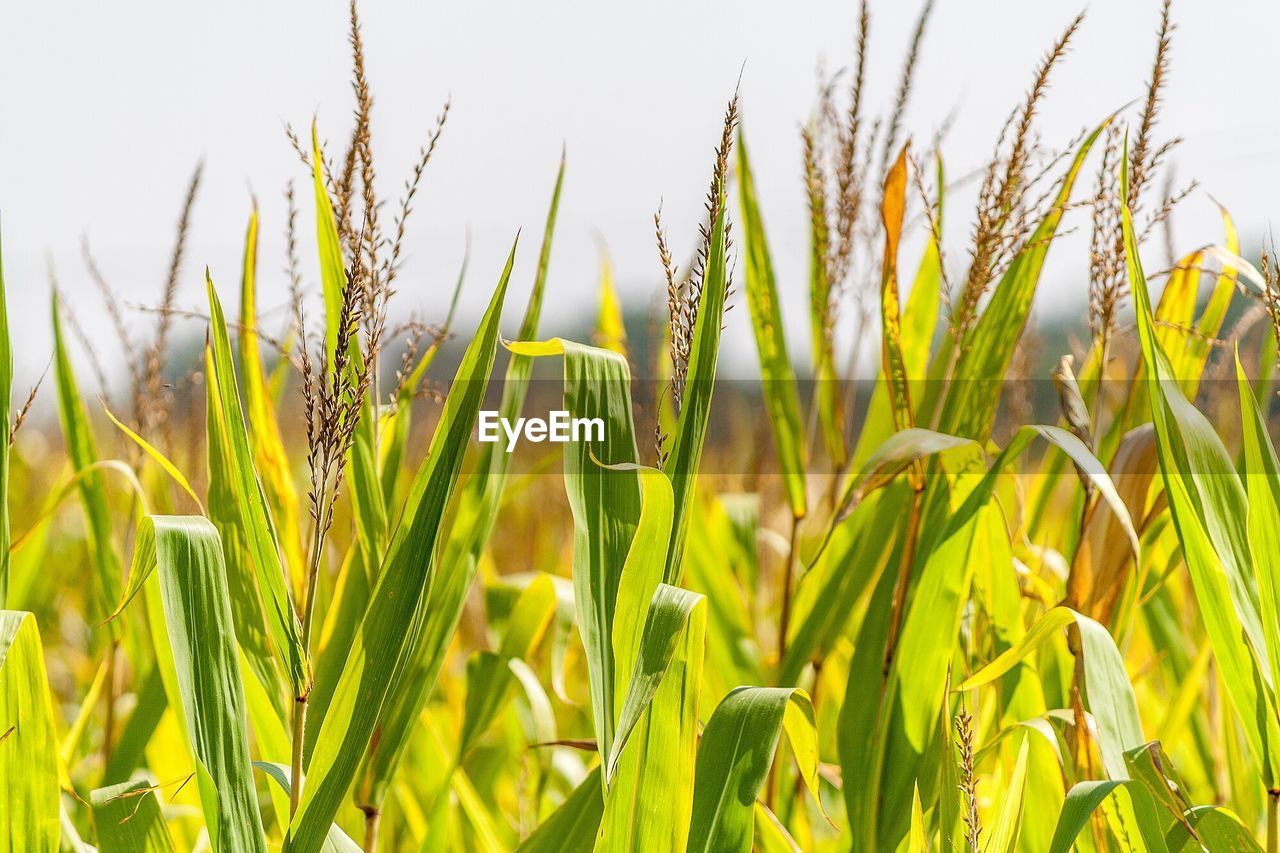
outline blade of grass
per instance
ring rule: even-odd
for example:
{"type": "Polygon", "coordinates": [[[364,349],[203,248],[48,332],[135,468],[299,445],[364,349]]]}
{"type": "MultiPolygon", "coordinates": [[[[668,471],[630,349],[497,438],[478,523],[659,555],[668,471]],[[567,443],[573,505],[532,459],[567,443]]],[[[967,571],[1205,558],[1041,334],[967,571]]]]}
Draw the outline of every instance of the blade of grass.
{"type": "Polygon", "coordinates": [[[670,482],[662,472],[643,466],[613,466],[614,470],[629,467],[637,472],[641,486],[641,509],[635,533],[620,575],[611,638],[615,663],[614,682],[616,739],[611,753],[606,756],[606,783],[612,775],[620,749],[619,743],[625,740],[656,689],[675,650],[674,645],[688,620],[688,608],[679,606],[674,600],[667,602],[672,615],[682,611],[677,629],[667,637],[670,645],[658,650],[658,658],[666,658],[650,672],[646,696],[631,696],[645,639],[649,631],[665,561],[667,543],[672,523],[673,499],[670,482]]]}
{"type": "Polygon", "coordinates": [[[625,697],[620,708],[614,742],[606,761],[606,782],[611,781],[621,755],[631,734],[649,708],[677,653],[677,648],[690,624],[694,610],[702,602],[703,596],[661,583],[655,591],[645,620],[643,633],[634,653],[634,662],[626,692],[618,694],[625,697]]]}
{"type": "Polygon", "coordinates": [[[340,240],[332,207],[325,185],[324,160],[316,125],[313,120],[311,131],[312,150],[311,165],[317,232],[317,242],[325,316],[325,371],[331,371],[337,344],[343,291],[346,283],[345,271],[340,240]]]}
{"type": "Polygon", "coordinates": [[[1243,475],[1247,492],[1247,533],[1252,565],[1257,583],[1259,611],[1270,668],[1270,682],[1273,686],[1280,685],[1280,463],[1268,431],[1265,419],[1246,376],[1237,351],[1235,359],[1242,421],[1243,475]]]}
{"type": "MultiPolygon", "coordinates": [[[[1023,735],[1017,761],[1012,774],[1004,789],[1003,801],[992,834],[987,843],[985,850],[991,853],[1009,853],[1014,849],[1017,842],[1024,811],[1024,795],[1027,779],[1028,735],[1023,735]]],[[[913,823],[916,816],[913,810],[913,823]]]]}

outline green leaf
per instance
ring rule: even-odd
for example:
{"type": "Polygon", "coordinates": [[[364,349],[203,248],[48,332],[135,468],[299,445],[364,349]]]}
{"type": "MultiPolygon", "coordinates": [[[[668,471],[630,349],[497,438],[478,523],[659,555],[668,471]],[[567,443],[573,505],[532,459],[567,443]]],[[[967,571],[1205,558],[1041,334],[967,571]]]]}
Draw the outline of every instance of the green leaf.
{"type": "Polygon", "coordinates": [[[962,692],[978,688],[996,680],[1012,669],[1053,637],[1062,629],[1076,620],[1079,615],[1065,607],[1055,607],[1038,618],[1015,646],[1007,650],[977,671],[954,689],[962,692]]]}
{"type": "MultiPolygon", "coordinates": [[[[239,374],[242,380],[247,421],[253,425],[249,437],[254,463],[277,525],[285,566],[292,571],[294,580],[300,584],[304,567],[299,498],[293,479],[291,466],[284,444],[262,357],[257,312],[257,256],[259,221],[256,205],[247,226],[243,259],[238,338],[239,374]]],[[[288,363],[287,355],[280,353],[279,361],[288,363]]]]}
{"type": "Polygon", "coordinates": [[[99,849],[103,853],[163,853],[175,849],[153,789],[146,781],[138,780],[97,789],[91,792],[90,801],[99,849]]]}
{"type": "MultiPolygon", "coordinates": [[[[89,548],[96,569],[94,587],[100,612],[103,617],[111,612],[120,595],[122,563],[112,541],[112,513],[103,479],[97,471],[85,474],[79,484],[81,503],[86,517],[89,548]]],[[[96,444],[89,419],[63,339],[58,297],[55,293],[53,300],[53,322],[55,349],[55,370],[58,391],[59,413],[68,456],[77,473],[98,463],[96,444]]],[[[113,636],[119,627],[112,626],[113,636]]]]}
{"type": "Polygon", "coordinates": [[[984,440],[988,437],[997,412],[1000,393],[1017,344],[1028,317],[1046,257],[1070,200],[1070,194],[1088,153],[1112,118],[1108,118],[1083,141],[1060,184],[1049,212],[1025,242],[1025,249],[1017,253],[995,288],[988,305],[963,342],[939,423],[943,432],[984,440]]]}
{"type": "Polygon", "coordinates": [[[57,743],[40,638],[34,616],[27,612],[0,610],[0,848],[15,851],[53,851],[58,849],[60,834],[59,778],[57,743]]]}
{"type": "Polygon", "coordinates": [[[186,732],[196,767],[196,781],[213,849],[265,851],[263,831],[251,774],[246,723],[247,716],[221,543],[215,526],[200,516],[152,516],[140,520],[130,585],[137,583],[133,575],[156,576],[163,613],[164,636],[156,636],[157,653],[169,653],[176,695],[170,695],[170,705],[182,709],[186,732]]]}
{"type": "Polygon", "coordinates": [[[663,468],[672,481],[674,497],[674,520],[663,580],[668,583],[679,584],[685,541],[693,507],[693,494],[709,420],[728,287],[726,206],[724,202],[725,188],[718,184],[712,190],[719,195],[718,215],[712,223],[698,312],[690,348],[687,377],[683,397],[673,433],[670,451],[663,468]]]}
{"type": "Polygon", "coordinates": [[[892,607],[893,573],[886,572],[873,598],[858,641],[840,722],[838,739],[845,780],[844,789],[850,824],[863,835],[862,844],[885,845],[907,832],[911,788],[924,774],[946,693],[946,684],[974,571],[992,561],[993,545],[1003,540],[1007,562],[1008,532],[1001,512],[988,504],[1000,474],[1038,438],[1045,439],[1066,453],[1092,483],[1122,523],[1128,522],[1128,512],[1102,466],[1079,440],[1061,428],[1028,425],[1020,429],[986,471],[969,470],[958,476],[950,500],[959,506],[938,525],[940,532],[929,537],[928,510],[913,573],[916,579],[890,668],[884,672],[888,627],[882,608],[892,607]]]}
{"type": "Polygon", "coordinates": [[[1002,802],[995,825],[985,848],[986,853],[1009,853],[1014,850],[1017,842],[1024,809],[1024,794],[1027,780],[1028,736],[1023,735],[1014,770],[1002,792],[1002,802]]]}
{"type": "MultiPolygon", "coordinates": [[[[802,849],[791,836],[776,815],[758,800],[755,805],[756,818],[755,823],[755,844],[760,853],[803,853],[802,849]]],[[[922,853],[928,853],[926,848],[922,853]]]]}
{"type": "Polygon", "coordinates": [[[744,235],[746,295],[761,371],[761,386],[770,423],[780,472],[783,476],[793,517],[804,517],[807,509],[805,486],[806,448],[799,393],[793,366],[787,348],[775,275],[761,215],[744,136],[740,131],[738,141],[737,171],[744,235]]]}
{"type": "Polygon", "coordinates": [[[699,744],[689,851],[749,851],[752,844],[755,800],[764,784],[782,731],[786,730],[802,774],[815,797],[817,793],[817,741],[812,704],[804,690],[784,688],[738,687],[719,704],[708,723],[699,744]]]}
{"type": "Polygon", "coordinates": [[[1218,851],[1229,851],[1233,853],[1262,853],[1263,849],[1237,815],[1225,808],[1205,805],[1192,808],[1186,814],[1186,819],[1196,836],[1191,835],[1182,824],[1175,824],[1164,838],[1169,850],[1178,853],[1198,853],[1203,850],[1218,851]]]}
{"type": "Polygon", "coordinates": [[[630,391],[630,367],[619,354],[558,339],[543,342],[510,343],[507,347],[517,354],[531,356],[564,355],[564,405],[571,418],[601,418],[604,424],[603,441],[571,441],[564,444],[564,480],[574,521],[573,583],[577,624],[586,652],[594,728],[602,756],[612,751],[615,721],[616,660],[612,639],[621,576],[641,512],[640,477],[633,467],[637,460],[630,391]]]}
{"type": "Polygon", "coordinates": [[[497,652],[480,652],[468,663],[467,692],[464,708],[462,730],[459,738],[458,755],[460,760],[495,720],[513,696],[517,682],[509,663],[514,660],[527,660],[540,643],[554,617],[557,605],[554,585],[550,575],[540,574],[522,591],[512,609],[500,647],[497,652]]]}
{"type": "Polygon", "coordinates": [[[914,790],[912,802],[911,822],[908,840],[908,853],[928,853],[928,837],[924,821],[924,817],[920,799],[918,785],[914,790]]]}
{"type": "MultiPolygon", "coordinates": [[[[222,306],[212,282],[206,271],[207,292],[210,310],[209,370],[205,381],[209,383],[209,398],[217,418],[213,426],[224,442],[224,458],[209,461],[219,469],[216,476],[226,475],[229,487],[225,491],[234,497],[234,503],[210,500],[210,512],[217,519],[224,520],[220,527],[224,532],[233,524],[240,532],[263,598],[267,625],[277,652],[281,658],[294,696],[305,695],[311,680],[310,663],[301,638],[301,626],[286,587],[285,568],[281,558],[277,535],[264,490],[254,467],[222,306]]],[[[211,452],[221,442],[210,441],[211,452]]]]}
{"type": "Polygon", "coordinates": [[[1161,831],[1158,813],[1149,793],[1140,783],[1120,781],[1082,781],[1073,786],[1066,796],[1050,846],[1050,853],[1071,853],[1076,839],[1095,810],[1110,796],[1126,798],[1136,821],[1138,834],[1128,837],[1132,849],[1162,853],[1167,850],[1161,831]]]}
{"type": "Polygon", "coordinates": [[[973,440],[912,426],[893,433],[867,457],[861,468],[845,488],[836,513],[836,521],[843,520],[867,495],[887,485],[916,462],[937,454],[961,447],[977,446],[973,440]]]}
{"type": "Polygon", "coordinates": [[[589,851],[594,843],[603,814],[604,807],[599,767],[588,775],[550,816],[540,823],[536,830],[517,847],[518,853],[561,853],[565,851],[589,851]]]}
{"type": "Polygon", "coordinates": [[[620,724],[607,767],[611,771],[597,851],[684,850],[688,838],[694,787],[700,688],[702,683],[707,622],[705,597],[663,584],[657,588],[621,714],[620,724]]]}
{"type": "MultiPolygon", "coordinates": [[[[124,435],[132,441],[160,466],[162,470],[172,478],[186,494],[190,496],[200,510],[204,515],[204,506],[180,469],[157,448],[130,428],[116,417],[105,404],[101,407],[105,415],[124,435]]],[[[145,498],[144,493],[139,488],[138,493],[140,497],[145,498]]]]}
{"type": "Polygon", "coordinates": [[[615,662],[614,705],[617,736],[606,759],[606,782],[612,777],[621,746],[656,690],[675,651],[676,641],[686,626],[689,610],[697,603],[676,587],[668,587],[660,602],[658,597],[673,514],[673,497],[670,482],[662,472],[642,466],[630,466],[637,472],[642,488],[641,514],[620,576],[611,639],[615,662]],[[645,649],[655,655],[647,672],[642,661],[645,649]],[[656,617],[665,624],[650,625],[656,617]]]}
{"type": "Polygon", "coordinates": [[[435,550],[444,513],[454,492],[465,452],[491,373],[498,336],[498,326],[515,253],[514,244],[489,306],[460,363],[425,460],[414,479],[406,505],[333,696],[316,736],[301,800],[286,838],[285,850],[309,852],[318,849],[355,775],[388,699],[403,689],[408,657],[421,635],[433,572],[435,550]]]}
{"type": "MultiPolygon", "coordinates": [[[[218,529],[222,541],[234,624],[238,642],[255,677],[274,698],[273,705],[277,704],[286,689],[278,664],[279,656],[274,652],[267,613],[255,568],[250,522],[237,495],[237,465],[230,435],[230,421],[225,415],[211,349],[206,347],[206,410],[207,492],[210,519],[218,529]]],[[[138,572],[130,572],[131,592],[142,579],[138,572]]]]}
{"type": "MultiPolygon", "coordinates": [[[[360,853],[361,849],[337,824],[332,824],[320,849],[325,853],[360,853]]],[[[287,797],[291,789],[291,768],[284,763],[254,761],[253,767],[265,773],[283,792],[288,803],[287,797]]]]}
{"type": "Polygon", "coordinates": [[[1136,700],[1119,650],[1105,627],[1093,620],[1064,607],[1056,607],[1042,615],[1018,643],[957,687],[960,692],[991,683],[1030,655],[1064,627],[1073,622],[1079,627],[1084,657],[1085,688],[1088,707],[1098,726],[1097,734],[1104,766],[1111,779],[1122,780],[1129,778],[1125,753],[1145,743],[1136,700]]]}
{"type": "MultiPolygon", "coordinates": [[[[380,723],[380,738],[370,751],[362,777],[360,797],[365,804],[379,806],[408,744],[408,733],[415,724],[436,683],[450,643],[455,632],[481,556],[495,524],[511,457],[494,444],[483,444],[474,473],[465,484],[430,593],[426,624],[404,681],[404,690],[392,699],[391,709],[380,723]]],[[[566,162],[562,156],[547,217],[537,270],[518,335],[521,340],[536,338],[541,313],[566,162]]],[[[498,416],[511,420],[519,417],[529,388],[533,359],[513,354],[507,363],[498,416]]],[[[412,394],[402,399],[397,411],[407,437],[407,413],[412,394]]]]}
{"type": "Polygon", "coordinates": [[[136,689],[136,702],[133,710],[114,744],[102,778],[106,784],[117,784],[127,780],[134,770],[143,764],[145,749],[163,714],[168,707],[163,678],[158,667],[153,667],[140,681],[136,689]]]}
{"type": "Polygon", "coordinates": [[[1280,464],[1263,415],[1236,351],[1236,364],[1242,421],[1243,473],[1247,495],[1247,534],[1251,561],[1257,583],[1259,610],[1270,668],[1269,675],[1273,689],[1280,684],[1280,464]]]}
{"type": "MultiPolygon", "coordinates": [[[[1270,787],[1280,780],[1280,759],[1272,745],[1280,742],[1267,648],[1251,577],[1253,572],[1248,529],[1250,512],[1248,500],[1230,456],[1207,417],[1183,396],[1168,357],[1158,343],[1148,292],[1130,212],[1125,207],[1122,217],[1127,272],[1134,298],[1134,307],[1146,374],[1144,385],[1150,402],[1165,493],[1207,635],[1211,641],[1223,681],[1252,752],[1261,767],[1264,785],[1270,787]]],[[[1121,177],[1122,194],[1128,186],[1127,152],[1121,177]]]]}
{"type": "Polygon", "coordinates": [[[634,657],[634,666],[620,711],[612,748],[607,758],[607,781],[611,781],[620,756],[633,730],[647,710],[676,655],[678,646],[689,624],[693,610],[704,600],[702,595],[661,583],[656,590],[645,621],[643,634],[634,657]]]}
{"type": "Polygon", "coordinates": [[[1186,822],[1184,815],[1191,805],[1187,798],[1189,789],[1186,784],[1178,775],[1171,759],[1164,751],[1159,741],[1153,741],[1126,752],[1125,761],[1133,778],[1144,783],[1156,802],[1165,809],[1177,822],[1186,822]]]}

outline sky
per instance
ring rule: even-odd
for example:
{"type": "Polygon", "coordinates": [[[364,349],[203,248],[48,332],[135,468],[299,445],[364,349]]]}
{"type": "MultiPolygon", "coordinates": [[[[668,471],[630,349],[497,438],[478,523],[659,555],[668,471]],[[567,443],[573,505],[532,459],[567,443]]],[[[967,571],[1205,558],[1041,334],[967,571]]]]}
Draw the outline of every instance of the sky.
{"type": "MultiPolygon", "coordinates": [[[[524,302],[561,149],[568,162],[543,330],[554,335],[594,311],[601,250],[606,246],[625,300],[651,305],[662,284],[651,219],[659,203],[677,256],[693,248],[725,104],[741,74],[742,113],[790,329],[805,330],[807,232],[798,129],[811,110],[818,67],[835,70],[853,61],[857,10],[855,2],[453,2],[366,1],[361,7],[374,105],[373,135],[383,197],[392,205],[442,104],[451,97],[452,111],[411,220],[396,312],[441,319],[469,232],[473,253],[459,329],[475,323],[518,229],[523,229],[512,298],[524,302]]],[[[253,195],[262,209],[261,306],[268,312],[285,303],[283,189],[291,178],[305,191],[307,176],[284,136],[285,122],[304,131],[314,117],[336,151],[345,144],[351,109],[345,2],[288,0],[196,4],[46,0],[0,6],[0,229],[20,394],[50,359],[49,264],[108,367],[119,365],[107,320],[79,255],[83,235],[124,303],[158,303],[183,192],[195,163],[205,165],[177,302],[200,309],[206,264],[225,299],[235,300],[243,234],[253,195]]],[[[1162,118],[1164,133],[1186,137],[1173,163],[1178,176],[1201,183],[1177,214],[1177,244],[1184,249],[1221,240],[1213,198],[1229,207],[1249,245],[1272,227],[1271,202],[1279,189],[1280,122],[1274,108],[1280,5],[1271,0],[1176,0],[1172,74],[1162,118]]],[[[956,116],[943,151],[950,175],[980,168],[1005,117],[1027,89],[1038,59],[1081,7],[1061,0],[939,0],[923,43],[906,129],[925,143],[949,114],[956,116]]],[[[1143,94],[1160,13],[1157,0],[1092,3],[1071,54],[1055,73],[1040,125],[1046,144],[1062,146],[1081,129],[1143,94]]],[[[872,106],[891,103],[918,4],[873,0],[868,92],[872,106]]],[[[1056,248],[1042,286],[1040,312],[1084,312],[1087,264],[1083,241],[1056,248]]],[[[730,313],[726,370],[749,376],[755,365],[744,310],[730,313]]],[[[971,201],[959,192],[948,214],[949,258],[963,262],[971,201]]],[[[302,241],[308,285],[315,282],[313,222],[304,205],[302,241]]],[[[146,341],[153,318],[128,309],[130,328],[146,341]]],[[[512,334],[520,311],[513,306],[507,322],[512,334]]]]}

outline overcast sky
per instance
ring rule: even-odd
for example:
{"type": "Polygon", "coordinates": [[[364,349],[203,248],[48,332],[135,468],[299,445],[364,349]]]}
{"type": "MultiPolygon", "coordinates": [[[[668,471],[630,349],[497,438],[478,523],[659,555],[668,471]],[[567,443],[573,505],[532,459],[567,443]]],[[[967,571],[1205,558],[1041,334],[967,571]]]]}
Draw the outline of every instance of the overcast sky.
{"type": "MultiPolygon", "coordinates": [[[[607,243],[625,298],[651,300],[661,276],[652,238],[652,214],[660,202],[678,255],[692,247],[724,105],[742,69],[743,116],[791,325],[803,330],[807,235],[797,129],[811,107],[818,64],[834,70],[853,59],[855,2],[615,3],[585,2],[368,2],[362,5],[370,77],[375,91],[374,142],[385,197],[392,201],[442,103],[451,95],[454,110],[424,183],[410,231],[398,310],[441,318],[469,227],[473,241],[472,274],[461,328],[475,321],[517,228],[525,228],[514,299],[525,298],[560,149],[567,146],[568,167],[544,329],[549,335],[594,304],[599,241],[607,243]]],[[[306,178],[282,131],[284,121],[305,129],[314,113],[336,150],[346,138],[351,106],[345,2],[6,2],[0,12],[0,218],[20,390],[49,359],[47,255],[93,336],[109,329],[78,255],[81,234],[87,234],[109,279],[127,301],[157,302],[184,187],[196,161],[205,160],[205,180],[196,208],[180,303],[199,308],[204,265],[232,299],[251,191],[262,204],[263,308],[283,302],[283,186],[306,178]]],[[[1175,160],[1179,176],[1199,178],[1204,190],[1186,201],[1177,224],[1184,248],[1221,239],[1209,193],[1230,207],[1248,241],[1272,225],[1280,148],[1275,96],[1280,5],[1271,0],[1179,0],[1164,130],[1187,137],[1175,160]]],[[[1028,86],[1034,65],[1079,7],[1060,0],[940,0],[923,46],[908,128],[924,141],[953,110],[957,115],[944,152],[952,176],[982,165],[1003,119],[1028,86]]],[[[1045,142],[1058,145],[1144,91],[1159,13],[1157,0],[1094,3],[1043,108],[1045,142]]],[[[890,101],[917,6],[904,0],[873,2],[869,87],[874,105],[890,101]]],[[[1063,246],[1046,277],[1042,310],[1082,310],[1087,259],[1078,247],[1063,246]]],[[[743,372],[752,366],[743,313],[733,312],[728,333],[743,372]]],[[[967,200],[948,210],[952,259],[963,259],[967,200]]],[[[151,319],[132,314],[132,326],[145,335],[151,319]]],[[[310,262],[312,225],[307,215],[303,246],[310,262]]],[[[116,347],[103,336],[106,361],[116,347]]]]}

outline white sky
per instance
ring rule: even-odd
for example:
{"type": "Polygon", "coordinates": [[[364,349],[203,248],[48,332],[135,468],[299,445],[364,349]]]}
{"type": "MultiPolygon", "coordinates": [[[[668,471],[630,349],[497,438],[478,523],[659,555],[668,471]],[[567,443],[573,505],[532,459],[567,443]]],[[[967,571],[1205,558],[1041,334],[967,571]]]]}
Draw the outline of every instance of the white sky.
{"type": "MultiPolygon", "coordinates": [[[[660,200],[677,255],[692,246],[724,104],[743,66],[743,115],[791,326],[804,329],[807,236],[797,128],[812,104],[816,66],[839,67],[852,60],[856,2],[702,3],[498,2],[415,3],[368,0],[362,6],[370,77],[375,91],[375,151],[390,207],[441,104],[452,93],[454,112],[424,181],[410,233],[398,309],[441,318],[469,226],[473,239],[472,270],[460,330],[467,331],[491,288],[516,228],[525,228],[513,302],[525,299],[560,146],[568,145],[568,168],[544,332],[594,307],[599,237],[607,241],[625,297],[648,300],[661,279],[650,219],[660,200]]],[[[283,184],[306,179],[281,130],[285,120],[304,130],[314,112],[337,150],[345,140],[351,106],[344,2],[92,3],[11,1],[0,7],[0,213],[20,394],[50,356],[46,253],[106,359],[116,350],[79,255],[79,237],[88,233],[102,267],[126,300],[155,303],[162,287],[174,225],[189,173],[200,157],[206,164],[179,301],[200,308],[202,267],[208,264],[227,299],[233,299],[251,188],[262,202],[263,307],[283,301],[283,184]]],[[[1162,127],[1187,137],[1175,160],[1179,176],[1199,178],[1204,189],[1186,203],[1177,227],[1181,247],[1216,241],[1220,234],[1208,192],[1231,208],[1249,245],[1271,225],[1278,180],[1275,33],[1280,32],[1280,5],[1270,0],[1177,0],[1172,78],[1162,127]]],[[[1077,10],[1077,4],[1042,0],[940,0],[925,43],[907,125],[924,142],[953,108],[959,113],[944,154],[953,177],[981,165],[1007,112],[1022,96],[1037,60],[1077,10]]],[[[1144,92],[1159,11],[1157,0],[1093,3],[1069,60],[1059,68],[1040,124],[1047,143],[1058,144],[1144,92]]],[[[874,1],[869,90],[877,107],[891,100],[917,3],[874,1]]],[[[1077,244],[1056,250],[1041,304],[1080,310],[1087,259],[1077,244]]],[[[948,211],[951,258],[964,258],[968,199],[958,197],[948,211]]],[[[732,312],[729,332],[736,365],[753,369],[743,313],[732,312]]],[[[312,225],[304,205],[304,258],[310,262],[312,225]]],[[[151,319],[134,315],[134,328],[149,330],[151,319]]]]}

